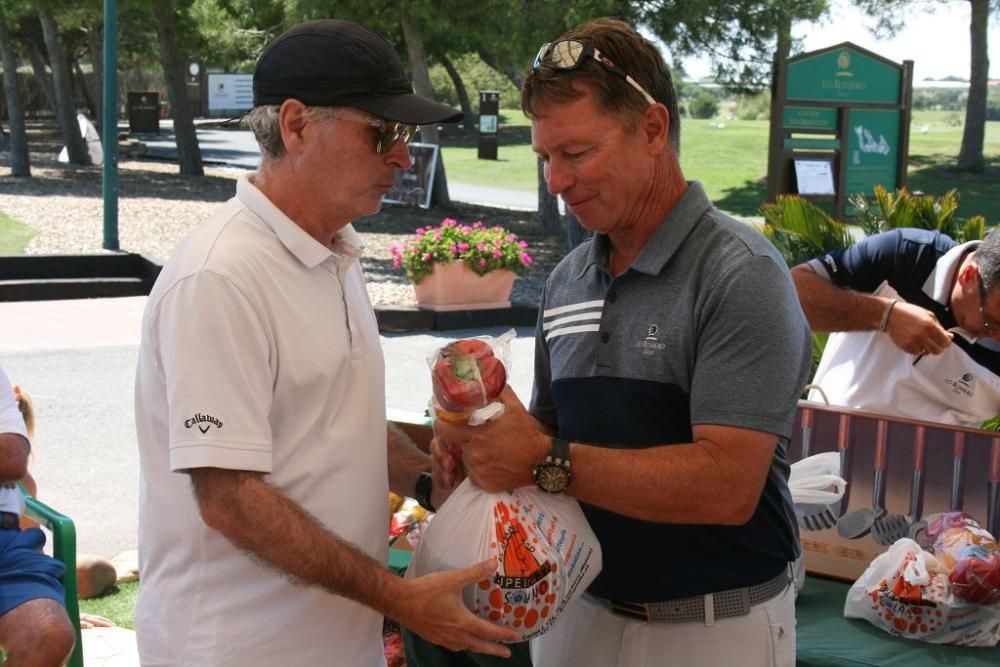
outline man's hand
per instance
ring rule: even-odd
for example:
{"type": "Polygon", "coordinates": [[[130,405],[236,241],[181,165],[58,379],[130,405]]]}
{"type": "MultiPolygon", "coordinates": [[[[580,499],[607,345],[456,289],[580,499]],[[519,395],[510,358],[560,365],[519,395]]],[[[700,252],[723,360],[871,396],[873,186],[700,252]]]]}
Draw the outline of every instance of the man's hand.
{"type": "Polygon", "coordinates": [[[897,347],[906,353],[915,355],[928,354],[940,354],[952,342],[953,334],[943,328],[933,313],[919,306],[902,301],[898,301],[893,308],[887,321],[886,332],[897,347]]]}
{"type": "Polygon", "coordinates": [[[505,404],[504,414],[480,426],[471,426],[436,420],[434,424],[436,438],[439,442],[437,458],[439,467],[446,468],[447,464],[441,453],[442,446],[446,451],[457,445],[463,452],[462,461],[471,480],[480,488],[489,492],[504,491],[533,484],[532,471],[545,457],[550,445],[550,440],[542,426],[526,410],[511,388],[507,385],[498,398],[505,404]]]}
{"type": "Polygon", "coordinates": [[[461,459],[457,457],[435,436],[430,442],[431,464],[431,470],[433,485],[431,501],[435,508],[440,508],[455,489],[466,478],[462,466],[461,459]]]}
{"type": "Polygon", "coordinates": [[[492,577],[496,570],[496,561],[492,559],[467,568],[430,574],[414,579],[401,580],[406,588],[389,615],[425,639],[453,651],[468,649],[476,652],[505,658],[510,657],[510,650],[499,642],[517,642],[520,637],[514,630],[496,625],[478,617],[467,609],[462,599],[462,588],[492,577]]]}

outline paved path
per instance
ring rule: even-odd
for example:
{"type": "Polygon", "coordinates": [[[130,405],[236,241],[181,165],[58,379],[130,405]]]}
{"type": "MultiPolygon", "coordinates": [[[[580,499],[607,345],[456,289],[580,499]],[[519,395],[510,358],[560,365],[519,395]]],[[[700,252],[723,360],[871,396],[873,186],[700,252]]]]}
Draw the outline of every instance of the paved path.
{"type": "MultiPolygon", "coordinates": [[[[259,149],[250,131],[203,126],[197,129],[200,150],[205,163],[255,170],[259,160],[259,149]]],[[[448,181],[449,195],[453,200],[487,206],[533,211],[537,209],[537,192],[506,189],[448,181]]],[[[146,146],[148,156],[165,160],[177,160],[177,150],[171,121],[161,121],[161,134],[138,134],[133,136],[146,146]]],[[[560,207],[564,209],[561,199],[560,207]]]]}

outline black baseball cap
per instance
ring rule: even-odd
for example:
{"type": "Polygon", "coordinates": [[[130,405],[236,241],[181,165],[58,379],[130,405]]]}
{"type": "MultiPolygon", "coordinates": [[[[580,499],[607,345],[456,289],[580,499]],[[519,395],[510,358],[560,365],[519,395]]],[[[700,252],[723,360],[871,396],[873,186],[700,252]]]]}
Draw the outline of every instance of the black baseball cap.
{"type": "Polygon", "coordinates": [[[268,46],[258,61],[253,78],[253,106],[279,105],[291,97],[311,106],[348,106],[355,107],[387,120],[416,125],[460,121],[463,114],[454,108],[414,94],[395,49],[382,35],[366,27],[347,20],[321,19],[298,24],[284,33],[268,46]]]}

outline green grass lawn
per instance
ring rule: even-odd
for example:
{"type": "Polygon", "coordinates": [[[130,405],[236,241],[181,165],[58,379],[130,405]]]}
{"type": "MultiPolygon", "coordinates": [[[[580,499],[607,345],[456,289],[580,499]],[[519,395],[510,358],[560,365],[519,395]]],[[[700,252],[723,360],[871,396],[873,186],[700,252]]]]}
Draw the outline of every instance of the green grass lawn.
{"type": "Polygon", "coordinates": [[[0,255],[17,255],[22,254],[29,241],[35,236],[36,232],[33,228],[18,222],[2,212],[0,212],[0,255]]]}
{"type": "Polygon", "coordinates": [[[121,627],[134,629],[134,612],[139,586],[139,581],[122,584],[114,588],[111,593],[98,598],[88,599],[79,601],[81,612],[102,616],[111,620],[121,627]]]}
{"type": "MultiPolygon", "coordinates": [[[[725,128],[717,128],[718,121],[683,119],[682,124],[681,164],[687,177],[703,181],[710,197],[723,209],[738,215],[759,215],[758,209],[765,196],[769,123],[765,121],[725,121],[725,128]]],[[[909,188],[939,195],[952,188],[958,188],[961,204],[958,215],[964,218],[979,214],[985,215],[989,224],[1000,223],[1000,122],[987,122],[985,146],[987,170],[980,174],[961,173],[953,169],[961,145],[962,127],[953,123],[964,114],[945,111],[918,111],[913,114],[910,139],[909,188]]],[[[449,179],[457,182],[529,191],[537,189],[537,169],[528,134],[523,127],[527,121],[517,111],[501,110],[501,128],[511,127],[510,136],[501,135],[497,161],[478,160],[476,146],[444,146],[443,153],[449,179]]]]}

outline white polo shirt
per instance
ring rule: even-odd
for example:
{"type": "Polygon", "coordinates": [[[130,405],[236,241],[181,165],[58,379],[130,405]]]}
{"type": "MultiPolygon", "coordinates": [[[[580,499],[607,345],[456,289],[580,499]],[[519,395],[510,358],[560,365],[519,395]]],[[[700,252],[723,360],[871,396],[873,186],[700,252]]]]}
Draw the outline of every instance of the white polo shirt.
{"type": "Polygon", "coordinates": [[[360,238],[350,225],[339,232],[332,252],[287,218],[251,183],[252,176],[239,178],[236,195],[180,244],[155,283],[144,313],[136,383],[136,419],[141,467],[139,539],[141,582],[136,618],[142,665],[212,665],[284,664],[357,666],[382,664],[381,616],[368,608],[315,587],[296,586],[286,576],[256,562],[201,520],[186,468],[209,467],[255,471],[336,534],[383,563],[387,552],[387,463],[385,437],[384,366],[377,327],[359,263],[360,238]]]}
{"type": "MultiPolygon", "coordinates": [[[[24,422],[16,403],[16,399],[10,381],[2,368],[0,368],[0,434],[9,433],[20,435],[27,438],[24,422]]],[[[24,497],[18,488],[10,488],[0,487],[0,511],[22,514],[24,510],[24,497]]]]}

